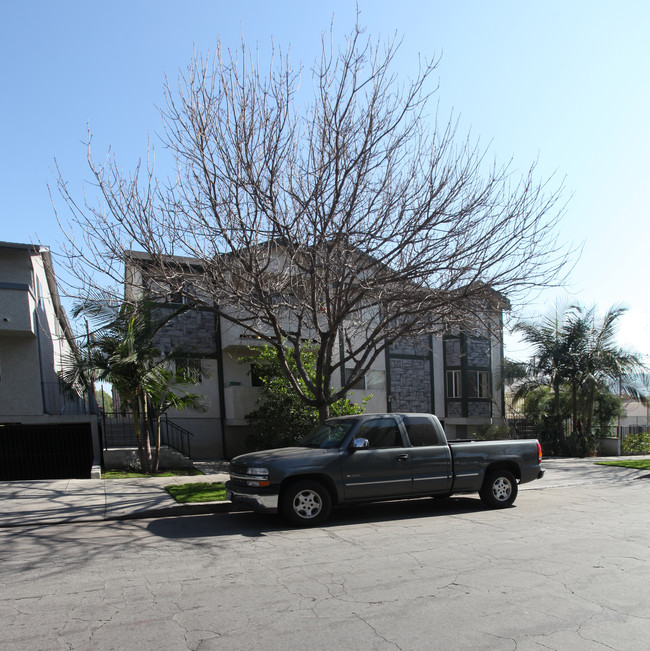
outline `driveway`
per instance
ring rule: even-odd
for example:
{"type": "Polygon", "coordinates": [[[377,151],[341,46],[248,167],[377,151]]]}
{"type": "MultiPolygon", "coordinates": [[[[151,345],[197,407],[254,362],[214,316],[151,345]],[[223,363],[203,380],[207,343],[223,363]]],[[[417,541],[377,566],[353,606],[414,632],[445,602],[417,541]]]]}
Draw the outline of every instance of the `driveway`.
{"type": "MultiPolygon", "coordinates": [[[[545,476],[540,480],[520,486],[521,490],[551,488],[608,482],[630,481],[650,475],[650,470],[642,470],[613,466],[598,465],[598,461],[612,461],[621,460],[621,457],[579,458],[551,458],[543,460],[542,465],[545,470],[545,476]]],[[[647,459],[647,455],[642,457],[625,457],[625,459],[647,459]]]]}

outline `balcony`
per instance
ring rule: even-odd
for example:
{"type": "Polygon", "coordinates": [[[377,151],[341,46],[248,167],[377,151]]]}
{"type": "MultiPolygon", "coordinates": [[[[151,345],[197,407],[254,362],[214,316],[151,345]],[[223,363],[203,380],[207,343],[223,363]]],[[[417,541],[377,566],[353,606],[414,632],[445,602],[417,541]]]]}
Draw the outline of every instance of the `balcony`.
{"type": "Polygon", "coordinates": [[[223,321],[222,324],[222,347],[225,352],[232,354],[239,355],[244,354],[249,346],[263,346],[265,342],[257,337],[249,334],[239,325],[223,321]]]}
{"type": "Polygon", "coordinates": [[[26,285],[23,289],[23,286],[9,287],[5,283],[4,286],[0,285],[0,336],[36,336],[35,328],[32,316],[34,308],[34,301],[26,285]]]}

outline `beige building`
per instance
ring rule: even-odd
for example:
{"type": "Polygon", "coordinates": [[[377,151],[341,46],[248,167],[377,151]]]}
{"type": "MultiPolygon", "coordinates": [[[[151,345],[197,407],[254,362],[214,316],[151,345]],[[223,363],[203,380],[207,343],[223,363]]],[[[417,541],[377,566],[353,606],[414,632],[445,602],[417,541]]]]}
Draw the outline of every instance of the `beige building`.
{"type": "MultiPolygon", "coordinates": [[[[449,439],[470,437],[478,425],[489,423],[503,424],[504,404],[503,390],[498,380],[503,362],[502,333],[502,312],[507,303],[500,299],[484,321],[491,324],[489,330],[484,326],[473,331],[424,336],[413,342],[397,342],[377,358],[371,368],[349,393],[349,398],[359,404],[365,396],[372,396],[366,408],[366,412],[423,412],[435,414],[443,422],[449,439]]],[[[262,340],[205,306],[184,313],[169,323],[157,337],[157,346],[164,352],[178,346],[190,347],[192,357],[188,361],[200,383],[193,389],[209,398],[209,411],[203,414],[186,411],[178,413],[169,412],[170,419],[192,433],[191,446],[192,458],[228,458],[245,451],[249,428],[248,414],[253,411],[260,392],[251,373],[251,365],[240,361],[251,353],[249,348],[264,344],[262,340]]],[[[166,293],[163,285],[147,276],[147,255],[132,252],[133,265],[126,270],[127,296],[143,287],[164,298],[168,306],[176,308],[186,300],[181,292],[166,293]]],[[[186,269],[184,288],[195,288],[202,283],[192,281],[192,275],[201,274],[198,261],[187,258],[176,258],[173,263],[186,269]]]]}
{"type": "Polygon", "coordinates": [[[0,452],[0,479],[90,476],[93,466],[98,466],[100,455],[96,419],[88,416],[82,399],[63,391],[57,372],[75,344],[67,317],[61,304],[49,249],[39,245],[0,242],[0,452]]]}

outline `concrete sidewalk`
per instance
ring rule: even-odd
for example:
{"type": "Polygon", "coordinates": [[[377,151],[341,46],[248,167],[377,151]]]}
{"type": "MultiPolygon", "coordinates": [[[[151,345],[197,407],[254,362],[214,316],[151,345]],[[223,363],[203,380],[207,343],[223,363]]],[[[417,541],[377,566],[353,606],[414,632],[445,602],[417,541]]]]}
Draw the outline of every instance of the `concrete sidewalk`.
{"type": "MultiPolygon", "coordinates": [[[[216,461],[212,462],[195,462],[195,466],[207,474],[201,476],[133,479],[79,479],[0,482],[0,527],[44,525],[68,522],[85,522],[139,518],[147,518],[228,511],[230,502],[217,502],[193,504],[178,504],[163,488],[168,485],[195,482],[226,482],[228,462],[216,461]]],[[[650,472],[617,467],[593,465],[595,461],[607,459],[550,459],[543,462],[546,473],[544,479],[521,486],[522,490],[553,488],[592,483],[630,481],[642,478],[650,478],[650,472]]]]}
{"type": "Polygon", "coordinates": [[[163,488],[168,485],[198,482],[226,482],[228,462],[217,461],[213,462],[195,462],[195,466],[206,475],[132,479],[68,479],[0,482],[0,527],[56,524],[66,522],[86,522],[215,512],[229,508],[230,502],[216,502],[192,504],[180,504],[163,488]]]}

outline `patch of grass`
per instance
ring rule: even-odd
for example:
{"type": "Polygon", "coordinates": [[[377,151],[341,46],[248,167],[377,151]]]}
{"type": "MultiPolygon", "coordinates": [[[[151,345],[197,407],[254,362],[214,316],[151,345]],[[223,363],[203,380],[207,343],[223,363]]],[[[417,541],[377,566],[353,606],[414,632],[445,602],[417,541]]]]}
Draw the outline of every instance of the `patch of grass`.
{"type": "Polygon", "coordinates": [[[179,503],[189,503],[219,501],[224,501],[226,498],[226,490],[224,484],[219,482],[195,482],[197,483],[175,484],[164,487],[179,503]]]}
{"type": "Polygon", "coordinates": [[[101,475],[105,479],[117,479],[136,478],[159,477],[192,476],[202,475],[205,474],[196,468],[184,468],[182,469],[168,469],[152,475],[144,473],[119,470],[107,470],[101,475]]]}
{"type": "Polygon", "coordinates": [[[596,462],[600,465],[604,465],[624,467],[645,470],[650,470],[650,459],[626,459],[624,460],[616,461],[596,462]]]}

